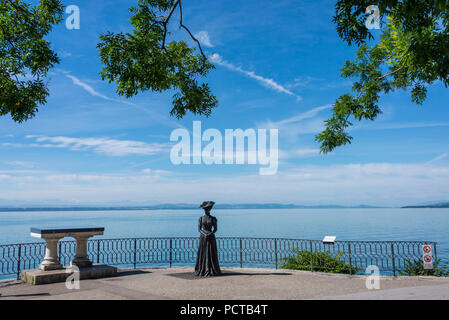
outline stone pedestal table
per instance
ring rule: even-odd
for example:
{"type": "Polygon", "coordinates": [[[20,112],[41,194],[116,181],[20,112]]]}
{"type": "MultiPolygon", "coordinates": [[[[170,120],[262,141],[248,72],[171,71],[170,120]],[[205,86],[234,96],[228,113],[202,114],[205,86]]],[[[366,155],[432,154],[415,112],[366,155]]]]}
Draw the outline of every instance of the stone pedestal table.
{"type": "Polygon", "coordinates": [[[65,237],[71,237],[75,238],[77,242],[75,258],[71,262],[71,266],[76,266],[79,268],[91,267],[92,263],[89,259],[87,253],[87,240],[91,237],[104,234],[104,227],[72,227],[68,228],[64,227],[52,227],[50,228],[31,228],[31,236],[44,239],[46,242],[45,258],[39,266],[39,269],[45,271],[63,269],[63,267],[58,260],[57,245],[59,240],[65,237]]]}

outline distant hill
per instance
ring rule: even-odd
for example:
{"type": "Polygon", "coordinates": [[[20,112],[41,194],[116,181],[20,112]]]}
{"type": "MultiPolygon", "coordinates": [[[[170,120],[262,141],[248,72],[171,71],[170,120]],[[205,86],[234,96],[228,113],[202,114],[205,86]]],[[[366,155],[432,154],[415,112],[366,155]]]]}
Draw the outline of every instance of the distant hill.
{"type": "Polygon", "coordinates": [[[418,205],[406,206],[400,207],[403,208],[449,208],[449,201],[443,201],[445,202],[431,203],[418,205]]]}
{"type": "MultiPolygon", "coordinates": [[[[28,207],[8,207],[0,208],[0,212],[20,212],[57,211],[108,211],[131,210],[179,210],[200,209],[198,204],[182,204],[163,204],[155,205],[133,206],[76,206],[46,207],[45,206],[37,207],[32,206],[28,207]]],[[[380,207],[365,205],[351,206],[329,205],[319,205],[311,206],[291,204],[267,203],[269,204],[216,204],[214,209],[332,209],[355,208],[383,208],[385,207],[380,207]]]]}

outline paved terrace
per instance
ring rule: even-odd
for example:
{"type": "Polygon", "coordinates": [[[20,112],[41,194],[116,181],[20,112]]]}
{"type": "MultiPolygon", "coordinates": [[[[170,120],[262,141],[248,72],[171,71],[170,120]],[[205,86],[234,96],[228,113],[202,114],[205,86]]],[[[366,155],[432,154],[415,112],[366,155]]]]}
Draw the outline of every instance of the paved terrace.
{"type": "Polygon", "coordinates": [[[307,272],[307,271],[248,268],[222,268],[225,274],[221,277],[209,278],[197,278],[192,275],[193,267],[177,267],[173,268],[157,268],[129,270],[120,270],[118,277],[93,280],[81,280],[80,290],[68,290],[64,283],[35,286],[26,285],[14,280],[0,282],[0,300],[9,299],[83,299],[87,300],[102,299],[250,299],[383,299],[449,299],[449,279],[432,277],[381,277],[380,290],[368,290],[365,285],[366,277],[307,272]]]}

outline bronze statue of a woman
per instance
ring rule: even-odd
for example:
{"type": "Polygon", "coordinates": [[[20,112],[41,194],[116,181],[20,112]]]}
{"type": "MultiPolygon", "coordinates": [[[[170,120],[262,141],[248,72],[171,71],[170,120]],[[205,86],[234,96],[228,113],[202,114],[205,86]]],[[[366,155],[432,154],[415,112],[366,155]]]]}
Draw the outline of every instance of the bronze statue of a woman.
{"type": "Polygon", "coordinates": [[[219,265],[217,247],[215,236],[214,234],[217,230],[217,219],[209,214],[215,202],[211,201],[204,201],[200,207],[204,209],[205,215],[200,218],[198,224],[198,230],[200,233],[200,237],[195,270],[195,275],[204,277],[213,276],[217,276],[222,274],[219,265]]]}

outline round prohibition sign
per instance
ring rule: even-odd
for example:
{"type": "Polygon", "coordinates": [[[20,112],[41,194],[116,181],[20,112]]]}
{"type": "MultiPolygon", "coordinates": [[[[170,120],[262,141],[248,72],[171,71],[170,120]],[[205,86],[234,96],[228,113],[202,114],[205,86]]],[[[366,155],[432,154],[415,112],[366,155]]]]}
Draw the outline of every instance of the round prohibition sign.
{"type": "Polygon", "coordinates": [[[428,263],[432,262],[432,256],[428,255],[426,255],[425,257],[424,255],[424,259],[423,257],[424,262],[428,263]]]}
{"type": "Polygon", "coordinates": [[[431,247],[430,245],[426,245],[424,246],[423,247],[423,252],[427,254],[431,252],[431,247]]]}

